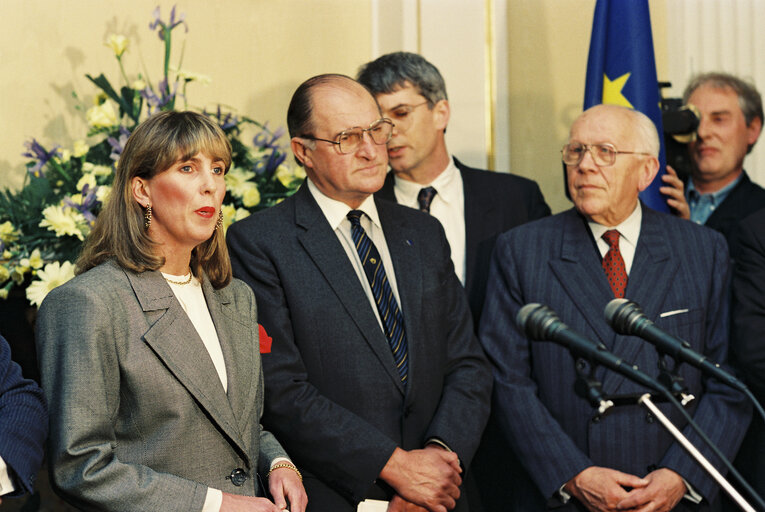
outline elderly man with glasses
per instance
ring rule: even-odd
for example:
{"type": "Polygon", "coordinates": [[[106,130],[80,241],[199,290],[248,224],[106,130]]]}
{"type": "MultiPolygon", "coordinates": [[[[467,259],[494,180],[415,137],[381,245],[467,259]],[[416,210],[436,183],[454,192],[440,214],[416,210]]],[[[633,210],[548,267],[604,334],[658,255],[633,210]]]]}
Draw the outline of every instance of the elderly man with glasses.
{"type": "Polygon", "coordinates": [[[439,222],[420,212],[372,197],[384,182],[388,159],[386,145],[392,134],[393,122],[383,117],[373,97],[362,85],[342,75],[321,75],[305,81],[294,93],[287,115],[292,149],[297,161],[305,167],[308,179],[297,193],[280,204],[234,224],[227,233],[234,274],[252,286],[257,299],[259,320],[273,340],[270,352],[262,355],[265,378],[264,425],[277,434],[303,473],[310,511],[349,512],[368,509],[372,500],[390,501],[389,511],[429,511],[466,510],[465,498],[460,498],[463,468],[469,464],[488,416],[491,385],[490,368],[474,335],[468,304],[452,266],[447,241],[439,222]]]}
{"type": "MultiPolygon", "coordinates": [[[[585,111],[574,123],[562,152],[573,209],[511,230],[498,238],[491,269],[485,309],[480,328],[480,339],[495,369],[494,409],[509,440],[535,485],[515,487],[518,510],[538,511],[553,506],[566,510],[696,510],[717,500],[718,485],[635,399],[647,389],[606,368],[593,368],[589,360],[575,360],[566,348],[550,343],[529,341],[514,321],[520,308],[529,303],[547,304],[573,330],[654,376],[658,373],[658,351],[639,338],[615,334],[604,319],[604,307],[617,296],[640,303],[646,315],[662,329],[689,342],[692,349],[713,361],[725,361],[728,348],[728,258],[724,237],[710,229],[644,207],[637,197],[658,172],[659,139],[653,123],[642,113],[623,107],[602,104],[585,111]],[[601,416],[588,399],[574,390],[588,378],[601,382],[603,396],[617,404],[601,416]]],[[[728,458],[737,451],[752,411],[744,396],[684,364],[678,370],[689,393],[697,397],[686,407],[695,421],[728,458]]],[[[709,459],[709,450],[692,435],[679,414],[662,403],[662,408],[709,459]]]]}

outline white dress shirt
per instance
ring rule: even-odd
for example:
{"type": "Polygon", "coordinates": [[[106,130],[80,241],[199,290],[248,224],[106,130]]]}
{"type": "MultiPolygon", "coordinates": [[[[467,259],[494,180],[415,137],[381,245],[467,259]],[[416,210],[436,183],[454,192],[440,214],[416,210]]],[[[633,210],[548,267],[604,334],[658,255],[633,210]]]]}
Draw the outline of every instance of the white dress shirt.
{"type": "Polygon", "coordinates": [[[8,494],[16,490],[10,477],[9,470],[5,461],[0,456],[0,496],[8,494]]]}
{"type": "Polygon", "coordinates": [[[609,248],[608,244],[602,239],[602,235],[607,231],[611,229],[615,229],[620,233],[619,242],[619,249],[625,264],[626,272],[629,275],[634,258],[635,252],[639,237],[642,219],[642,211],[640,202],[638,202],[634,211],[621,223],[616,226],[609,227],[590,221],[588,223],[589,228],[596,242],[602,258],[604,258],[609,248]]]}
{"type": "Polygon", "coordinates": [[[465,221],[464,190],[462,176],[450,155],[448,165],[431,184],[424,185],[396,177],[394,181],[394,192],[398,203],[412,208],[419,209],[419,204],[417,198],[421,189],[431,185],[438,192],[434,197],[430,206],[430,214],[441,222],[450,246],[452,260],[456,275],[464,286],[466,269],[466,234],[465,221]]]}
{"type": "MultiPolygon", "coordinates": [[[[307,178],[308,188],[344,249],[368,298],[371,307],[378,320],[381,330],[385,333],[373,293],[351,235],[351,224],[346,215],[352,209],[344,203],[330,198],[321,192],[309,178],[307,178]]],[[[380,254],[388,281],[400,309],[400,302],[394,269],[373,197],[369,195],[357,209],[365,213],[360,220],[362,226],[380,254]]]]}

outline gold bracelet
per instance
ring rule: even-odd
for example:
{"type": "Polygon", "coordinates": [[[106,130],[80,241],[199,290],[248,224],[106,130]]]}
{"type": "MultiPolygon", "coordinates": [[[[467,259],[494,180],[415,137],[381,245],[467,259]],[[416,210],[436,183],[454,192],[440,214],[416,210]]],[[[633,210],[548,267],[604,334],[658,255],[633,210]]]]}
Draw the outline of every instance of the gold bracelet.
{"type": "Polygon", "coordinates": [[[301,482],[303,481],[302,475],[295,465],[289,462],[281,462],[274,465],[269,471],[266,476],[266,478],[269,478],[271,474],[274,470],[285,468],[294,471],[298,476],[301,482]]]}

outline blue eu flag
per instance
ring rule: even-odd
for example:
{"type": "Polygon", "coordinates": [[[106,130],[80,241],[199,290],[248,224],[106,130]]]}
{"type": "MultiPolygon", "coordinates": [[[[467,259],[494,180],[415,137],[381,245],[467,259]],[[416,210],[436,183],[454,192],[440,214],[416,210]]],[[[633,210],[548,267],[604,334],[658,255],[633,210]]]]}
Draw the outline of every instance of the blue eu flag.
{"type": "MultiPolygon", "coordinates": [[[[631,107],[647,115],[655,123],[661,140],[663,133],[658,84],[653,46],[648,0],[597,0],[595,9],[587,69],[584,104],[585,109],[601,103],[631,107]]],[[[665,197],[659,191],[665,166],[665,147],[662,139],[660,155],[660,170],[653,182],[639,197],[647,206],[660,211],[669,212],[665,197]]],[[[644,148],[628,148],[636,151],[644,148]]]]}

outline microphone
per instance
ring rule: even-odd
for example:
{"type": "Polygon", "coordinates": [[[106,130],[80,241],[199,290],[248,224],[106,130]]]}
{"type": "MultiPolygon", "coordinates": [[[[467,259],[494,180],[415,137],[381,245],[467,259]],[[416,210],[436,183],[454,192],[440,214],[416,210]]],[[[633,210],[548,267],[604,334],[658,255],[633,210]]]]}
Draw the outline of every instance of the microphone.
{"type": "Polygon", "coordinates": [[[626,299],[617,298],[610,301],[606,306],[604,312],[606,321],[616,332],[620,334],[637,336],[656,346],[659,350],[668,354],[678,360],[689,364],[714,377],[723,382],[743,391],[747,390],[746,386],[735,377],[710,361],[703,355],[693,350],[688,342],[666,332],[657,326],[644,314],[639,305],[626,299]]]}
{"type": "Polygon", "coordinates": [[[639,370],[637,366],[628,363],[607,350],[607,348],[602,342],[594,343],[571,329],[560,320],[552,309],[544,305],[536,303],[530,303],[521,308],[516,317],[516,322],[521,331],[525,333],[530,339],[540,341],[551,341],[563,346],[580,356],[596,361],[606,367],[623,375],[636,382],[661,393],[667,392],[656,380],[639,370]]]}

